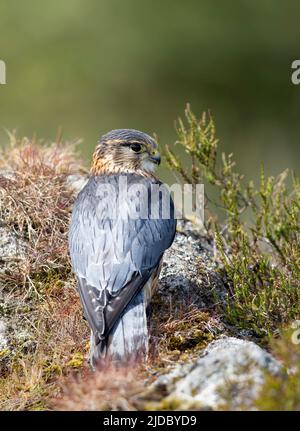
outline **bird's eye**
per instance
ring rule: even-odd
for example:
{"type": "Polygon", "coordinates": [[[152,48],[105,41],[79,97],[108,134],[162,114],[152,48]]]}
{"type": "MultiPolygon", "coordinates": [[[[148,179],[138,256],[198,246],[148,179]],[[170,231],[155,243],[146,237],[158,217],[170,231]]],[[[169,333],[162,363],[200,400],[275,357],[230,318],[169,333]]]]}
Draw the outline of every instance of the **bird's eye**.
{"type": "Polygon", "coordinates": [[[140,144],[136,143],[130,145],[131,150],[135,151],[134,152],[138,153],[142,150],[142,146],[140,144]]]}

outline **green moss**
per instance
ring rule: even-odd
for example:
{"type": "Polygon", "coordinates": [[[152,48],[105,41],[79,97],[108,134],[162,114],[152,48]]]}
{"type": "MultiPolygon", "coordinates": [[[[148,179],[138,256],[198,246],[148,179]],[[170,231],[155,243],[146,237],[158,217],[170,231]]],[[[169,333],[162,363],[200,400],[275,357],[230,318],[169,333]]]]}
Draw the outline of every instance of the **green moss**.
{"type": "Polygon", "coordinates": [[[198,410],[202,408],[202,406],[199,402],[190,400],[190,401],[178,398],[172,395],[164,397],[158,402],[148,402],[143,405],[143,410],[151,411],[155,410],[158,411],[173,411],[194,410],[198,410]]]}
{"type": "Polygon", "coordinates": [[[204,332],[200,330],[195,330],[185,335],[181,334],[177,334],[171,335],[167,340],[169,350],[174,350],[185,351],[191,349],[196,349],[194,348],[202,349],[209,342],[213,340],[212,333],[204,332]]]}
{"type": "Polygon", "coordinates": [[[79,368],[83,366],[84,362],[84,357],[81,352],[76,352],[72,357],[70,361],[67,362],[66,367],[77,368],[79,368]]]}
{"type": "Polygon", "coordinates": [[[32,282],[35,286],[37,291],[41,294],[46,295],[56,292],[62,289],[64,285],[66,280],[70,277],[70,268],[49,268],[41,268],[41,271],[37,273],[32,276],[32,282]]]}
{"type": "Polygon", "coordinates": [[[256,408],[260,410],[285,411],[300,411],[300,355],[299,344],[294,344],[292,337],[292,331],[288,330],[283,333],[279,339],[272,339],[271,344],[272,350],[284,366],[280,374],[275,376],[268,374],[265,375],[265,383],[255,403],[256,408]]]}
{"type": "Polygon", "coordinates": [[[160,402],[159,406],[159,410],[180,410],[181,403],[182,402],[174,397],[172,398],[165,398],[160,402]]]}

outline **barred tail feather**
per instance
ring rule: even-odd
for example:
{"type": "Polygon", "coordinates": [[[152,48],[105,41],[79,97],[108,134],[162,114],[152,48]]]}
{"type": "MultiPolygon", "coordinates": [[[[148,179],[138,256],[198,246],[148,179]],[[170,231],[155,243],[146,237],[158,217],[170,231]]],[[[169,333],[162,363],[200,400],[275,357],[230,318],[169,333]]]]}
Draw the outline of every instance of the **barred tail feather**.
{"type": "Polygon", "coordinates": [[[97,362],[102,358],[106,357],[118,362],[129,362],[134,361],[140,358],[146,358],[148,353],[148,336],[145,294],[143,289],[130,303],[125,309],[117,323],[115,325],[107,340],[99,341],[96,336],[92,335],[91,350],[91,362],[93,367],[95,367],[97,362]]]}
{"type": "Polygon", "coordinates": [[[118,361],[127,360],[125,361],[135,360],[148,354],[148,334],[146,312],[146,307],[144,293],[142,290],[126,308],[120,319],[113,330],[108,340],[108,355],[118,361]]]}

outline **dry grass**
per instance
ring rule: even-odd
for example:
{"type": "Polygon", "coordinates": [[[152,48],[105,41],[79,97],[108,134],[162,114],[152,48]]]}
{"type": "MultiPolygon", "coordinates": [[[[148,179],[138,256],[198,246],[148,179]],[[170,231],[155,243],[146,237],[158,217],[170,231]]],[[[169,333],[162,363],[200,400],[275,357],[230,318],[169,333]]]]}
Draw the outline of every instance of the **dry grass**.
{"type": "Polygon", "coordinates": [[[17,244],[18,256],[13,252],[8,255],[2,255],[0,278],[0,316],[7,324],[8,347],[0,352],[0,409],[5,410],[36,409],[47,408],[47,398],[59,390],[56,379],[75,369],[84,367],[87,350],[88,329],[83,319],[68,256],[67,236],[70,211],[74,200],[74,192],[68,184],[68,176],[80,172],[81,166],[75,152],[75,145],[70,143],[54,143],[48,146],[43,146],[26,138],[17,141],[16,136],[11,136],[11,144],[0,152],[0,216],[2,232],[12,233],[17,244]]]}
{"type": "Polygon", "coordinates": [[[68,176],[79,171],[80,167],[74,151],[74,144],[68,143],[64,144],[56,143],[46,147],[25,138],[18,140],[12,134],[10,147],[6,147],[0,154],[0,219],[3,226],[8,228],[17,235],[21,247],[26,245],[26,257],[18,262],[18,271],[13,267],[11,273],[4,273],[5,281],[31,283],[30,279],[34,274],[56,269],[64,268],[68,263],[67,245],[66,241],[68,229],[69,212],[74,199],[73,194],[66,182],[68,176]]]}
{"type": "Polygon", "coordinates": [[[66,410],[70,411],[87,410],[138,410],[141,404],[139,396],[145,389],[141,372],[132,367],[119,369],[109,366],[95,373],[89,372],[79,377],[71,377],[62,383],[62,395],[52,400],[52,407],[57,410],[66,410]]]}

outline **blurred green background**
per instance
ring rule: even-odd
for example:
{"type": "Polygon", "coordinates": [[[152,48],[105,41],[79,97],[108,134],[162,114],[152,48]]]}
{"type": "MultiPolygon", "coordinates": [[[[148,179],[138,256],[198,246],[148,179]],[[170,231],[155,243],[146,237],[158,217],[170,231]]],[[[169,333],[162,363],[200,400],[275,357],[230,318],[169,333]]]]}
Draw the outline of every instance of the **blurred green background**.
{"type": "MultiPolygon", "coordinates": [[[[17,129],[19,135],[31,136],[35,133],[47,140],[54,139],[60,126],[65,139],[83,138],[82,155],[89,160],[96,141],[101,134],[113,128],[137,128],[149,133],[157,132],[161,143],[171,143],[175,141],[174,119],[183,113],[186,102],[190,102],[194,111],[199,113],[209,108],[214,115],[223,149],[234,152],[240,169],[248,177],[258,178],[260,161],[265,163],[267,172],[276,174],[287,167],[297,170],[300,159],[299,143],[300,129],[300,87],[291,83],[291,62],[300,56],[300,3],[296,1],[259,0],[211,1],[148,0],[141,1],[123,0],[55,0],[50,2],[2,0],[0,4],[0,58],[7,63],[7,85],[0,85],[0,143],[8,141],[5,129],[17,129]]],[[[161,174],[168,181],[170,175],[162,168],[161,174]]]]}

